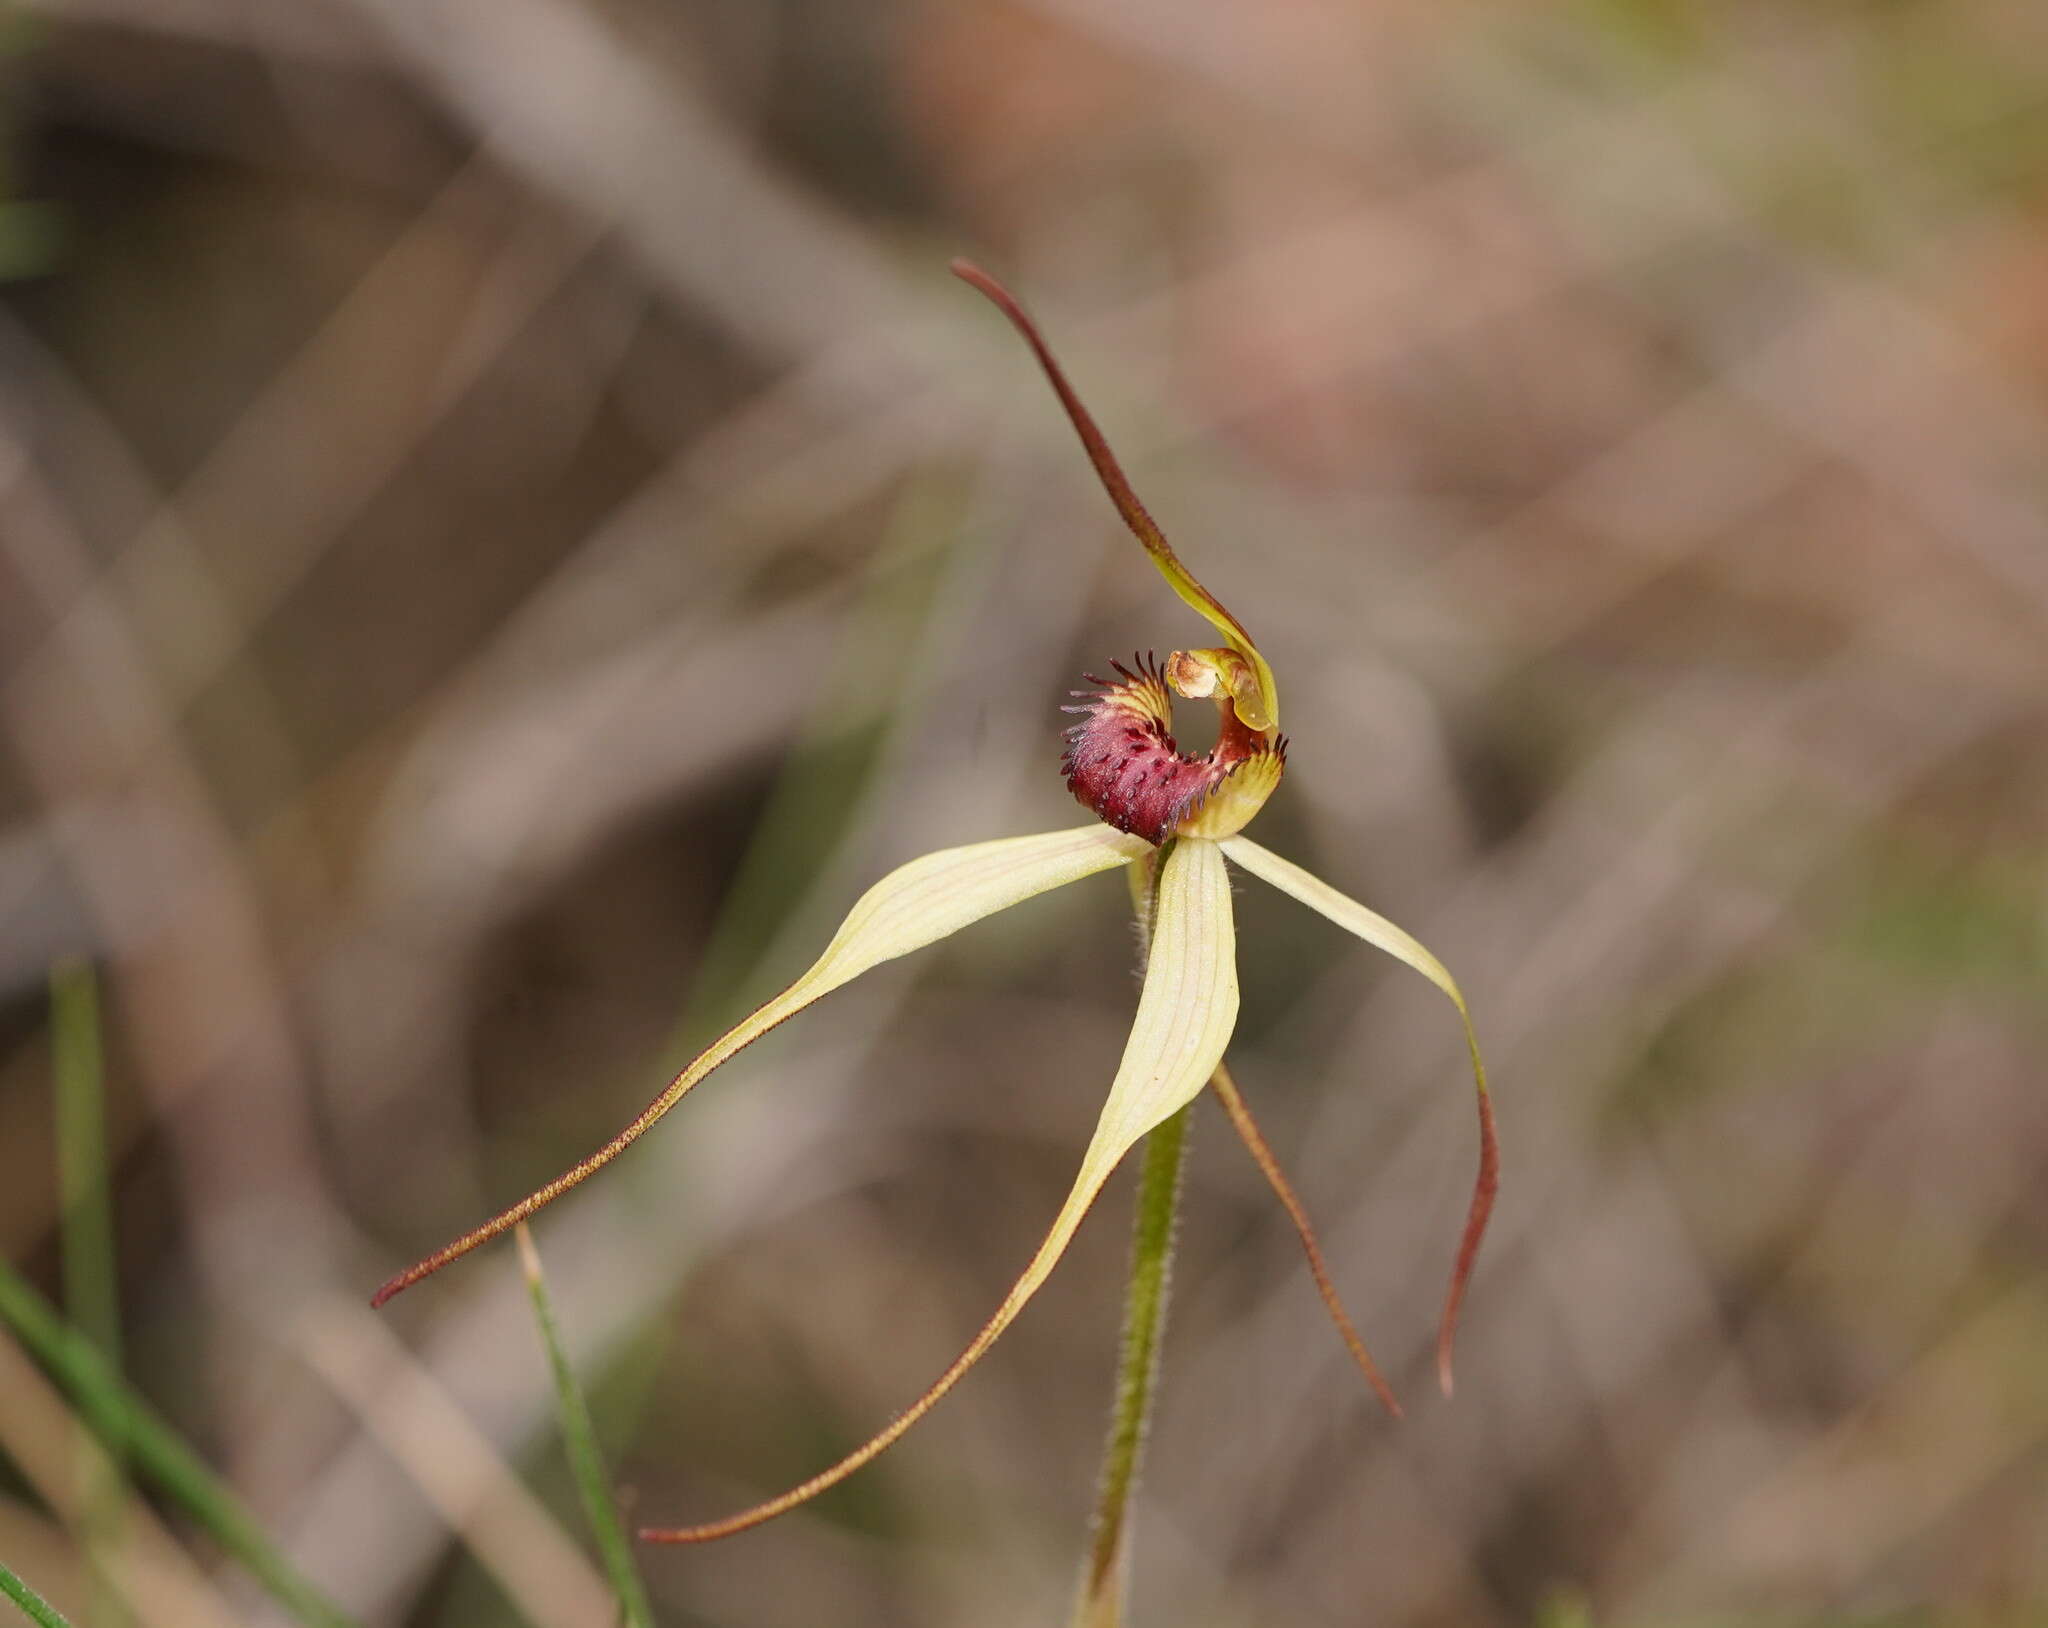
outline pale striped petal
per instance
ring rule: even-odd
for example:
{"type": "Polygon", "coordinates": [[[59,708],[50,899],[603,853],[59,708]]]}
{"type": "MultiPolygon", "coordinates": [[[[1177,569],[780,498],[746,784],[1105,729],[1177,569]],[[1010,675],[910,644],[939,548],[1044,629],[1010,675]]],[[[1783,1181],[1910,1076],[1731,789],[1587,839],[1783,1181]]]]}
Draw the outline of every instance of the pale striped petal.
{"type": "Polygon", "coordinates": [[[789,1492],[725,1519],[695,1527],[645,1530],[641,1536],[653,1541],[688,1543],[724,1537],[773,1519],[844,1479],[883,1452],[931,1409],[996,1341],[1052,1271],[1109,1175],[1137,1141],[1197,1095],[1220,1061],[1234,1028],[1238,1005],[1232,906],[1226,869],[1215,843],[1191,839],[1171,848],[1161,867],[1153,944],[1137,1014],[1121,1063],[1074,1185],[1044,1241],[993,1317],[942,1376],[900,1416],[860,1448],[789,1492]]]}
{"type": "Polygon", "coordinates": [[[523,1220],[615,1158],[718,1066],[806,1006],[877,965],[942,939],[962,928],[1031,897],[1150,853],[1152,845],[1098,823],[1072,830],[980,843],[928,854],[891,872],[858,900],[820,959],[799,979],[722,1037],[679,1074],[629,1125],[590,1156],[525,1199],[387,1282],[372,1299],[378,1304],[523,1220]]]}

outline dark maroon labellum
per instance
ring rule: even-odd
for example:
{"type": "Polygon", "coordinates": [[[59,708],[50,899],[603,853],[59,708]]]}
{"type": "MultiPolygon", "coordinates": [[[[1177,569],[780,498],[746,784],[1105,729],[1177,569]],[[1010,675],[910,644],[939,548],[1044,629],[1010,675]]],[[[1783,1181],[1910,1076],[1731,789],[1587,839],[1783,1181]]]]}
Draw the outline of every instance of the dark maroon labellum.
{"type": "Polygon", "coordinates": [[[1254,751],[1277,750],[1238,726],[1226,706],[1225,727],[1215,749],[1201,758],[1181,753],[1171,732],[1171,698],[1160,662],[1149,654],[1134,657],[1136,671],[1114,662],[1115,681],[1084,675],[1098,690],[1072,692],[1081,702],[1061,710],[1082,715],[1082,721],[1067,730],[1062,769],[1074,797],[1112,827],[1155,843],[1165,841],[1254,751]]]}

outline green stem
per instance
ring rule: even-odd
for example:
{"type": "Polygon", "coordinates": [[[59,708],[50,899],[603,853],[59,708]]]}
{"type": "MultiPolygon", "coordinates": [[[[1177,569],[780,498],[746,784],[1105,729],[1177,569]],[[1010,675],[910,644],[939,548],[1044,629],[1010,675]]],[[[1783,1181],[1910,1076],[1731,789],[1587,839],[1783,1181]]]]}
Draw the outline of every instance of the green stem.
{"type": "MultiPolygon", "coordinates": [[[[1074,1620],[1075,1628],[1114,1628],[1121,1622],[1128,1570],[1129,1507],[1139,1481],[1144,1443],[1157,1387],[1159,1356],[1167,1316],[1176,1215],[1188,1138],[1190,1106],[1175,1113],[1146,1138],[1138,1188],[1115,1401],[1105,1449],[1090,1552],[1074,1620]]],[[[1139,933],[1141,961],[1149,958],[1153,904],[1152,882],[1157,855],[1129,869],[1139,933]]]]}

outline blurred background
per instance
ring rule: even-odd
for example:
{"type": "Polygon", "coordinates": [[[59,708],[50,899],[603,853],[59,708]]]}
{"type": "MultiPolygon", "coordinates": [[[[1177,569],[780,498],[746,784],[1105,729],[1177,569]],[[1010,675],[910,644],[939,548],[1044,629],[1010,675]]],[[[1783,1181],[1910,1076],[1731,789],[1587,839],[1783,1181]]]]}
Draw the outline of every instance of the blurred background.
{"type": "MultiPolygon", "coordinates": [[[[571,1493],[540,1348],[509,1242],[371,1314],[375,1283],[596,1146],[697,1046],[807,964],[862,886],[919,851],[1078,822],[1058,777],[1060,704],[1084,667],[1207,639],[1120,530],[1026,352],[945,262],[971,253],[1031,302],[1170,535],[1272,657],[1295,751],[1258,837],[1416,930],[1461,976],[1495,1067],[1507,1164],[1500,1214],[1469,1303],[1456,1404],[1434,1394],[1429,1346],[1475,1156],[1456,1022],[1429,986],[1263,887],[1241,890],[1245,1016],[1233,1058],[1410,1417],[1382,1418],[1324,1320],[1286,1220],[1213,1106],[1198,1115],[1164,1385],[1136,1538],[1135,1622],[1184,1625],[2007,1624],[2048,1622],[2048,546],[2048,12],[2032,0],[1299,0],[1176,6],[1153,0],[41,0],[7,9],[0,327],[0,1243],[22,1274],[112,1341],[135,1388],[250,1502],[291,1560],[366,1625],[605,1624],[612,1612],[571,1493]],[[97,969],[105,1034],[114,1262],[95,1290],[66,1255],[49,975],[67,957],[97,969]]],[[[1113,875],[1059,893],[870,976],[749,1052],[535,1231],[630,1519],[705,1520],[787,1486],[878,1429],[980,1326],[1059,1204],[1115,1063],[1133,1003],[1126,902],[1113,875]]],[[[1074,1587],[1110,1391],[1130,1191],[1125,1173],[1014,1333],[901,1448],[807,1511],[726,1545],[641,1556],[661,1622],[725,1627],[1060,1623],[1074,1587]]],[[[0,1340],[0,1556],[95,1622],[65,1396],[0,1340]]],[[[144,1623],[286,1621],[192,1520],[138,1486],[126,1515],[165,1575],[144,1623]]]]}

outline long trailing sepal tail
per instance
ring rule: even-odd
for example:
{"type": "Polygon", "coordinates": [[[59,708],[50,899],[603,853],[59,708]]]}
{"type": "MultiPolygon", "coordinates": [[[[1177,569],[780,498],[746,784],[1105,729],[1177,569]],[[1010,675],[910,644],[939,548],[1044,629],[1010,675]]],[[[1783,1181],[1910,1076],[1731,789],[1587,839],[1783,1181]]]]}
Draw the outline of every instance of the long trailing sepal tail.
{"type": "Polygon", "coordinates": [[[1225,839],[1220,846],[1232,861],[1424,975],[1448,996],[1460,1016],[1475,1081],[1480,1138],[1479,1165],[1440,1320],[1437,1356],[1439,1384],[1446,1397],[1453,1392],[1453,1353],[1460,1310],[1499,1190],[1500,1162],[1497,1129],[1486,1072],[1473,1022],[1462,992],[1442,962],[1407,931],[1325,883],[1311,873],[1241,836],[1225,839]]]}

